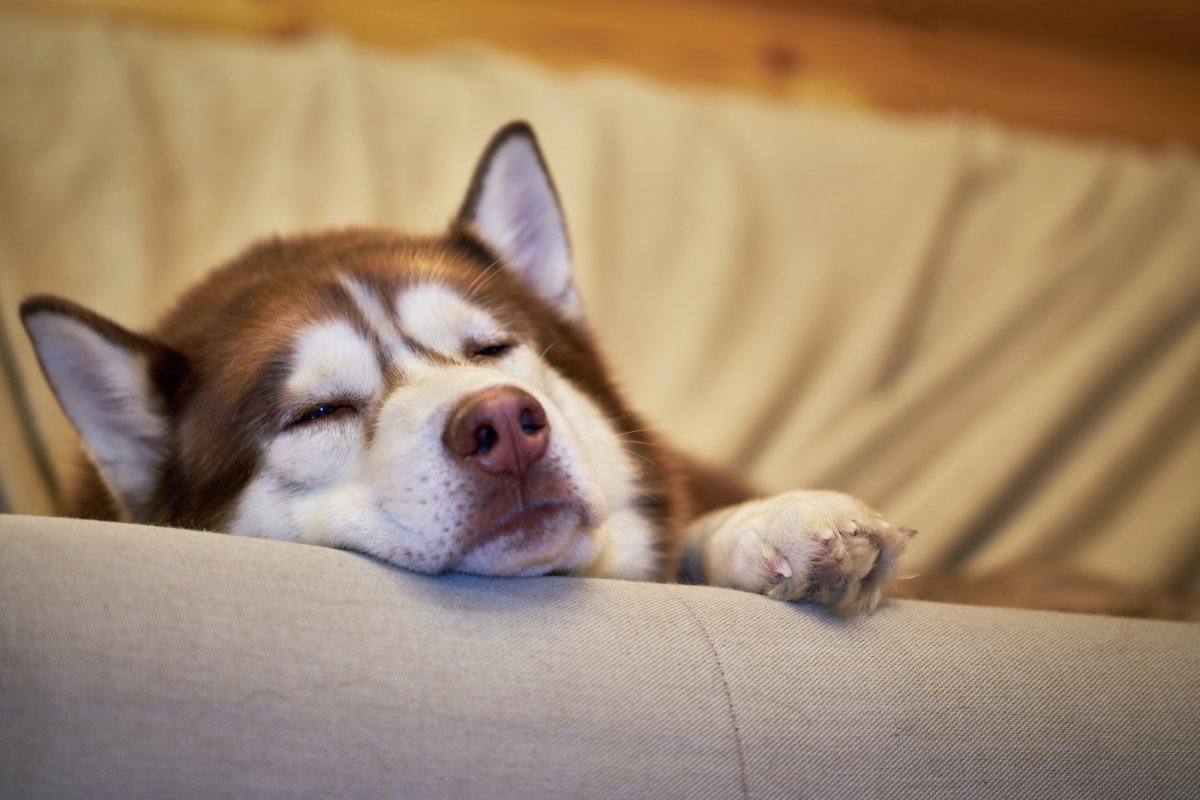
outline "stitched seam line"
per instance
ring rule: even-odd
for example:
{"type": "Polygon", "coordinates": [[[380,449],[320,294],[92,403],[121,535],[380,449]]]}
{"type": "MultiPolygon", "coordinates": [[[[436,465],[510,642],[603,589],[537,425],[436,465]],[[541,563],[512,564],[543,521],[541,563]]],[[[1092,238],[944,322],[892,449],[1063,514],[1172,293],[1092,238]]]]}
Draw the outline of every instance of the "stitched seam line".
{"type": "Polygon", "coordinates": [[[730,687],[725,667],[709,631],[703,620],[686,600],[681,595],[677,590],[672,592],[672,596],[687,610],[701,632],[708,646],[720,676],[728,713],[735,740],[739,774],[743,798],[749,798],[746,766],[741,733],[732,699],[730,687]]]}

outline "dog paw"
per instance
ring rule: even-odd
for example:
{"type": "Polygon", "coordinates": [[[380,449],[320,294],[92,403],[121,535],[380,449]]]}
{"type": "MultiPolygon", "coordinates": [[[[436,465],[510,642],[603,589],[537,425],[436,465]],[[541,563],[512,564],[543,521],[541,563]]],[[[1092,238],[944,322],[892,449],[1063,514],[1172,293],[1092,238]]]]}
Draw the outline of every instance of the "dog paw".
{"type": "Polygon", "coordinates": [[[708,562],[713,582],[789,601],[813,601],[844,615],[872,611],[879,603],[885,588],[895,575],[901,553],[915,531],[891,526],[880,514],[851,496],[833,492],[797,491],[737,506],[713,540],[708,562]]]}

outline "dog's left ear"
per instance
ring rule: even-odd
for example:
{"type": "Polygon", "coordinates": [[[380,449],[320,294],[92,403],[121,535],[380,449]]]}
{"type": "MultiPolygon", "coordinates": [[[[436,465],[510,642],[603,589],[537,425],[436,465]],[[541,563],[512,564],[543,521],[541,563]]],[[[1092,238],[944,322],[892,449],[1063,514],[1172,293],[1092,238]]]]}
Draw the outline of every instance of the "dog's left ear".
{"type": "Polygon", "coordinates": [[[532,129],[526,122],[516,121],[508,124],[495,134],[478,163],[466,197],[455,222],[457,228],[474,236],[490,249],[538,295],[555,307],[569,319],[579,322],[584,314],[574,283],[570,246],[559,200],[532,129]]]}

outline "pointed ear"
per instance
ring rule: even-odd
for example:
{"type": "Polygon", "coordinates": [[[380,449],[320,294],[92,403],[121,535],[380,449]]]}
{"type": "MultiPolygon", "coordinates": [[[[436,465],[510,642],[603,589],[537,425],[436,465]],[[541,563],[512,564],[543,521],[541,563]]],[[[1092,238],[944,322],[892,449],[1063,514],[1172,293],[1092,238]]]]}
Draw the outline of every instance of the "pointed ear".
{"type": "Polygon", "coordinates": [[[134,521],[148,521],[167,443],[166,405],[158,374],[166,368],[182,374],[182,356],[69,301],[45,296],[28,299],[21,307],[21,317],[34,346],[43,371],[62,408],[80,436],[89,455],[125,516],[134,521]]]}
{"type": "Polygon", "coordinates": [[[574,283],[570,247],[564,219],[555,189],[532,130],[527,123],[511,122],[496,133],[478,163],[469,189],[455,224],[457,228],[473,235],[501,258],[503,263],[537,294],[557,308],[568,318],[577,321],[583,319],[582,307],[574,283]]]}

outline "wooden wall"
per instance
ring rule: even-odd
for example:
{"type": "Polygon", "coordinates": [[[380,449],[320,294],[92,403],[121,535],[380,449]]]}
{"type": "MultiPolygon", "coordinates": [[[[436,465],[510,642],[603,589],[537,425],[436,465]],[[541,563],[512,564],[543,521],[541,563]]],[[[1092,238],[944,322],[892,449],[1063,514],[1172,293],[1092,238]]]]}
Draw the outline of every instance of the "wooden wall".
{"type": "Polygon", "coordinates": [[[1155,143],[1178,139],[1200,148],[1200,0],[707,0],[612,0],[603,3],[572,0],[408,0],[0,0],[0,7],[34,7],[61,14],[87,10],[205,30],[283,37],[331,27],[365,43],[407,50],[431,48],[452,40],[475,39],[561,67],[574,68],[600,63],[624,65],[672,82],[745,90],[779,99],[868,104],[913,112],[967,111],[1042,129],[1155,143]]]}

